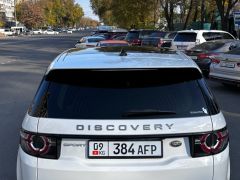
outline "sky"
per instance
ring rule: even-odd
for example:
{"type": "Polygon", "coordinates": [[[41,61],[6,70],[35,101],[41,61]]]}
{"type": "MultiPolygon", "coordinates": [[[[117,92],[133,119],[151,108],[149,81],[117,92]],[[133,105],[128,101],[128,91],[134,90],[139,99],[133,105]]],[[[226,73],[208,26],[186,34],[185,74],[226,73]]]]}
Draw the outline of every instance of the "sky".
{"type": "Polygon", "coordinates": [[[94,15],[90,5],[90,0],[76,0],[77,3],[81,5],[80,6],[83,8],[84,14],[84,16],[89,17],[96,20],[100,20],[99,19],[96,15],[94,15]]]}

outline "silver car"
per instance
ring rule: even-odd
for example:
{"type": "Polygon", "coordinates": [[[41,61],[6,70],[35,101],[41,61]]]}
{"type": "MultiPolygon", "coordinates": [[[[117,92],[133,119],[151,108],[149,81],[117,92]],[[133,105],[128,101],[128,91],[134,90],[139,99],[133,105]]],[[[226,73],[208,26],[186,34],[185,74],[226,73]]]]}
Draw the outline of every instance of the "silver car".
{"type": "Polygon", "coordinates": [[[218,56],[213,58],[212,63],[210,67],[210,78],[213,79],[221,81],[223,84],[227,85],[231,84],[235,85],[240,86],[240,48],[237,48],[233,50],[226,53],[224,53],[218,56]]]}

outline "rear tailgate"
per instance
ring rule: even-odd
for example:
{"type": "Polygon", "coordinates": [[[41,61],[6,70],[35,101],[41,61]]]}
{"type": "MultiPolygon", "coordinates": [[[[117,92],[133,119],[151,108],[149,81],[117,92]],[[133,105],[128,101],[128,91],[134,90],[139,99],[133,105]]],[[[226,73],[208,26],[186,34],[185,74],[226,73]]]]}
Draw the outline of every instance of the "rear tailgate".
{"type": "Polygon", "coordinates": [[[152,179],[157,180],[160,175],[162,180],[172,180],[180,177],[186,180],[192,180],[192,177],[199,174],[195,179],[200,180],[204,178],[204,180],[212,180],[213,172],[213,160],[212,156],[204,157],[199,159],[191,157],[189,139],[187,135],[189,133],[212,131],[212,124],[211,119],[208,115],[207,117],[169,120],[171,119],[151,120],[133,120],[129,121],[123,120],[71,120],[42,118],[39,120],[38,133],[53,134],[62,137],[60,157],[57,161],[50,161],[43,159],[38,159],[38,174],[39,180],[47,180],[53,175],[62,180],[70,176],[72,180],[76,180],[79,176],[83,177],[87,180],[91,180],[91,176],[97,173],[100,180],[104,179],[111,180],[114,176],[118,177],[121,176],[128,180],[129,177],[135,178],[141,175],[138,179],[144,180],[146,175],[152,179]],[[89,155],[94,155],[93,146],[89,146],[91,143],[111,141],[132,142],[141,141],[146,143],[150,141],[159,142],[161,147],[161,156],[153,158],[136,158],[132,159],[126,158],[115,159],[103,158],[99,159],[89,157],[89,155]],[[171,146],[171,142],[181,142],[182,145],[178,147],[171,146]]]}
{"type": "Polygon", "coordinates": [[[231,81],[236,81],[240,82],[240,62],[239,55],[222,54],[224,55],[215,58],[221,62],[217,63],[212,63],[211,68],[212,69],[210,75],[211,76],[218,77],[223,79],[227,79],[231,81]]]}

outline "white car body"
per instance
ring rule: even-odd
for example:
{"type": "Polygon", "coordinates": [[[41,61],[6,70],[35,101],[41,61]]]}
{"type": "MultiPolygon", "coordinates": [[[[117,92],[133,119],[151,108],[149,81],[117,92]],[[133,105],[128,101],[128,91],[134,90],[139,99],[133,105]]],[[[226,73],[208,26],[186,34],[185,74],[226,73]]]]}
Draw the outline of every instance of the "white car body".
{"type": "Polygon", "coordinates": [[[48,30],[44,31],[44,34],[51,35],[55,35],[59,34],[59,32],[51,30],[48,30]]]}
{"type": "MultiPolygon", "coordinates": [[[[199,135],[209,132],[214,132],[222,129],[226,127],[225,119],[220,111],[213,115],[205,115],[209,113],[203,109],[200,113],[205,113],[202,117],[166,118],[158,118],[152,119],[147,117],[142,119],[117,119],[74,119],[35,117],[27,113],[22,124],[22,133],[21,137],[25,137],[24,133],[31,133],[38,134],[42,136],[52,136],[56,137],[61,136],[61,140],[58,152],[60,156],[56,159],[50,159],[32,156],[28,154],[20,146],[17,161],[17,180],[64,180],[68,179],[75,180],[91,180],[95,179],[102,180],[134,180],[132,179],[144,180],[148,179],[155,180],[194,180],[230,180],[229,145],[220,153],[206,156],[193,158],[191,154],[191,145],[188,135],[199,135]],[[158,145],[161,157],[155,158],[144,157],[144,158],[91,158],[88,153],[90,141],[128,141],[133,140],[139,143],[147,139],[151,140],[155,139],[155,143],[162,143],[158,145]]],[[[194,62],[182,53],[172,54],[134,53],[129,52],[127,56],[121,56],[117,52],[105,53],[91,48],[91,49],[78,50],[74,49],[67,51],[56,58],[54,62],[50,65],[46,73],[46,76],[55,71],[67,70],[71,71],[76,70],[88,71],[89,70],[111,72],[117,70],[126,72],[133,69],[140,69],[173,68],[189,68],[200,74],[200,70],[194,62]]]]}
{"type": "Polygon", "coordinates": [[[73,30],[67,30],[67,34],[72,34],[73,32],[73,30]]]}
{"type": "Polygon", "coordinates": [[[175,37],[172,42],[172,47],[174,50],[178,50],[183,51],[188,50],[194,47],[199,44],[203,43],[207,41],[222,39],[234,39],[236,38],[229,33],[224,31],[216,30],[182,30],[184,31],[179,31],[175,37]],[[182,37],[179,36],[182,35],[182,37]]]}
{"type": "Polygon", "coordinates": [[[32,31],[33,35],[38,35],[43,34],[43,32],[40,28],[39,30],[34,30],[32,31]]]}
{"type": "Polygon", "coordinates": [[[224,83],[240,85],[240,62],[239,55],[230,54],[224,53],[225,54],[221,54],[221,56],[215,57],[215,62],[211,63],[210,69],[210,73],[209,75],[211,79],[219,80],[220,81],[224,83]],[[216,61],[217,59],[217,63],[216,61]]]}
{"type": "Polygon", "coordinates": [[[10,36],[14,35],[14,32],[9,29],[0,29],[0,33],[4,34],[6,36],[10,36]]]}
{"type": "Polygon", "coordinates": [[[79,42],[76,42],[78,43],[74,46],[77,48],[81,48],[96,47],[98,43],[99,42],[105,40],[105,38],[96,36],[87,36],[89,37],[85,37],[81,38],[79,42]]]}

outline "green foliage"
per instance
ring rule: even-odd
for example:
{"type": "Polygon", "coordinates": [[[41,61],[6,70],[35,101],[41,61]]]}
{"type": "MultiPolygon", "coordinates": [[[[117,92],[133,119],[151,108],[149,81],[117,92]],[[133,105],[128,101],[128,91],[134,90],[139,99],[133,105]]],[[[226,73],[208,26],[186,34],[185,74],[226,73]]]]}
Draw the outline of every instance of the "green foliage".
{"type": "Polygon", "coordinates": [[[152,26],[153,21],[154,3],[157,0],[137,0],[139,1],[133,0],[91,0],[92,7],[95,14],[99,15],[100,19],[106,24],[111,25],[116,25],[120,26],[124,28],[144,28],[152,26]]]}
{"type": "Polygon", "coordinates": [[[24,3],[19,4],[16,6],[17,16],[20,22],[22,22],[28,28],[34,28],[42,26],[44,21],[44,17],[43,12],[41,8],[38,3],[26,2],[22,2],[24,3]]]}
{"type": "Polygon", "coordinates": [[[50,26],[55,27],[62,26],[72,26],[72,27],[77,23],[79,22],[83,15],[84,15],[83,10],[79,5],[75,3],[75,0],[50,0],[52,1],[46,0],[40,0],[35,3],[29,2],[23,2],[17,5],[17,16],[19,21],[25,24],[26,22],[26,16],[23,16],[23,14],[27,14],[36,22],[35,24],[31,24],[27,23],[29,27],[35,27],[50,26]],[[38,20],[39,16],[38,17],[35,13],[31,11],[31,6],[37,8],[41,11],[41,18],[39,19],[38,20]],[[22,8],[27,5],[31,5],[27,8],[22,8]]]}

